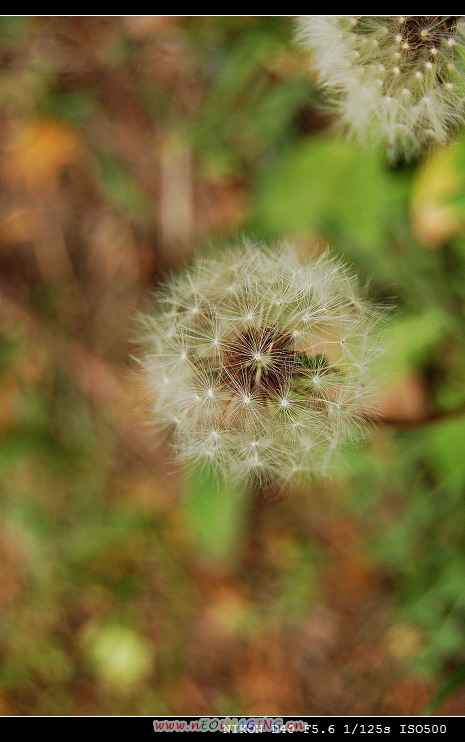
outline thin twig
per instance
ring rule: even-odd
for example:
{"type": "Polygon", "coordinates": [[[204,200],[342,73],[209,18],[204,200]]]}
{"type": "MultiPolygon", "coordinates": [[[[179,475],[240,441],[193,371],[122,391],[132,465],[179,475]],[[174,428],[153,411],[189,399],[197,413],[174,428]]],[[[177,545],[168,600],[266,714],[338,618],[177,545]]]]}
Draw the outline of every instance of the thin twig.
{"type": "Polygon", "coordinates": [[[409,418],[382,416],[366,416],[366,420],[380,426],[399,427],[406,427],[408,428],[421,427],[457,417],[465,414],[465,403],[447,410],[432,412],[421,418],[409,418]]]}

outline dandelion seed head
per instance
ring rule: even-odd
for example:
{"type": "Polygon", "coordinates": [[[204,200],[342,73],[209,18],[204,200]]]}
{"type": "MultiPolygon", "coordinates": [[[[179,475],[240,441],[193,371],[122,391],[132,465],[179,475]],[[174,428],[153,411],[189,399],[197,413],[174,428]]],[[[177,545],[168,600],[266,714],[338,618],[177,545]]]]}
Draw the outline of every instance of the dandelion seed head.
{"type": "Polygon", "coordinates": [[[297,36],[301,43],[312,52],[312,64],[326,93],[328,103],[339,115],[339,122],[349,134],[365,143],[385,142],[390,144],[389,156],[394,159],[401,157],[407,159],[419,153],[421,149],[433,143],[442,143],[448,139],[455,128],[465,122],[465,16],[354,16],[350,20],[345,16],[299,16],[297,36]],[[426,97],[430,105],[426,109],[423,104],[426,97]],[[409,90],[408,101],[404,93],[405,88],[409,90]]]}
{"type": "Polygon", "coordinates": [[[199,258],[178,275],[168,280],[155,298],[152,310],[141,318],[143,328],[140,364],[145,378],[153,426],[168,430],[180,460],[187,462],[207,462],[225,477],[247,482],[251,476],[287,482],[327,473],[342,444],[359,439],[374,390],[369,370],[379,351],[379,312],[360,296],[356,282],[344,265],[325,254],[302,261],[296,248],[286,243],[273,250],[246,242],[238,247],[223,251],[219,257],[199,258]]]}

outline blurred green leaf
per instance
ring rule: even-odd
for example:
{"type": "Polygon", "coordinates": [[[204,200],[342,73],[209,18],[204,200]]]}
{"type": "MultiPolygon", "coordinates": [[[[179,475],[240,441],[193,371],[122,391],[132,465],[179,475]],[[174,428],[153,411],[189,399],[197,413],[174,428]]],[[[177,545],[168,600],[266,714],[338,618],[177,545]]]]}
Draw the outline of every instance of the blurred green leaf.
{"type": "Polygon", "coordinates": [[[378,152],[361,149],[338,139],[314,138],[294,146],[263,172],[257,185],[257,222],[260,227],[281,234],[310,230],[322,231],[333,224],[348,236],[366,246],[379,247],[382,243],[385,233],[387,215],[392,211],[393,190],[390,175],[383,169],[378,152]]]}
{"type": "Polygon", "coordinates": [[[451,327],[451,322],[448,314],[439,308],[432,308],[420,314],[412,316],[399,316],[387,325],[384,340],[387,352],[380,356],[376,363],[376,369],[375,373],[379,375],[381,382],[388,384],[399,379],[403,375],[414,369],[419,368],[427,361],[436,343],[441,340],[451,327]]]}
{"type": "Polygon", "coordinates": [[[424,710],[424,715],[433,715],[435,712],[452,693],[465,682],[465,662],[446,680],[438,692],[433,697],[424,710]]]}
{"type": "Polygon", "coordinates": [[[428,431],[428,441],[432,458],[437,468],[439,477],[448,484],[460,488],[465,487],[465,414],[457,419],[447,420],[437,424],[428,431]]]}

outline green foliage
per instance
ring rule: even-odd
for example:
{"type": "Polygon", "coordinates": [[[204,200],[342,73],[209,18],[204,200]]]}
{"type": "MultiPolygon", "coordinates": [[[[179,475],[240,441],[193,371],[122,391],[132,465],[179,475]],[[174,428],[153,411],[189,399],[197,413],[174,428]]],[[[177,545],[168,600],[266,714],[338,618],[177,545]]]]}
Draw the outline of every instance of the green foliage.
{"type": "MultiPolygon", "coordinates": [[[[306,75],[301,71],[279,84],[275,67],[289,58],[289,36],[287,24],[279,24],[272,20],[263,22],[253,22],[237,31],[222,42],[220,38],[203,40],[201,58],[207,65],[211,80],[197,115],[192,118],[192,140],[195,148],[200,153],[205,167],[217,174],[228,175],[253,175],[257,159],[265,164],[270,154],[296,135],[296,117],[300,109],[308,105],[314,97],[313,88],[306,75]]],[[[210,26],[210,33],[222,34],[219,21],[217,26],[210,26]]],[[[232,21],[229,33],[235,28],[232,21]]]]}
{"type": "Polygon", "coordinates": [[[131,176],[111,154],[100,152],[95,155],[98,167],[99,174],[97,179],[101,188],[109,202],[117,208],[128,213],[133,218],[137,221],[142,222],[146,221],[151,210],[150,201],[131,176]]]}
{"type": "Polygon", "coordinates": [[[2,48],[4,49],[19,43],[24,42],[28,33],[30,21],[30,17],[26,16],[1,16],[0,21],[0,38],[2,42],[2,48]]]}
{"type": "Polygon", "coordinates": [[[75,126],[81,126],[92,117],[96,109],[96,102],[93,97],[84,91],[76,90],[61,92],[47,90],[37,106],[39,114],[52,119],[66,122],[75,126]]]}

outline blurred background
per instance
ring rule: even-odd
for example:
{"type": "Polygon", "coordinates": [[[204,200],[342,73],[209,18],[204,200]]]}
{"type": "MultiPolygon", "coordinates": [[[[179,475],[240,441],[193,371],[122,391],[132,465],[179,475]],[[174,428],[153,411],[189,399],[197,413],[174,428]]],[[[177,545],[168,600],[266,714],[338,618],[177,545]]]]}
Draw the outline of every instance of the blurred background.
{"type": "Polygon", "coordinates": [[[465,714],[465,691],[460,684],[465,658],[465,415],[458,414],[465,400],[465,136],[409,166],[387,166],[384,151],[365,151],[334,136],[303,53],[292,43],[293,21],[288,17],[0,17],[0,488],[0,713],[7,715],[176,714],[420,714],[439,692],[434,706],[445,714],[465,714]],[[139,408],[139,384],[133,360],[134,316],[167,273],[206,245],[218,250],[242,234],[272,242],[286,235],[311,252],[322,241],[351,263],[372,299],[389,306],[388,346],[381,370],[385,392],[381,419],[367,444],[349,452],[345,470],[333,481],[308,486],[260,507],[244,493],[223,491],[203,473],[178,471],[167,445],[149,430],[139,408]]]}

